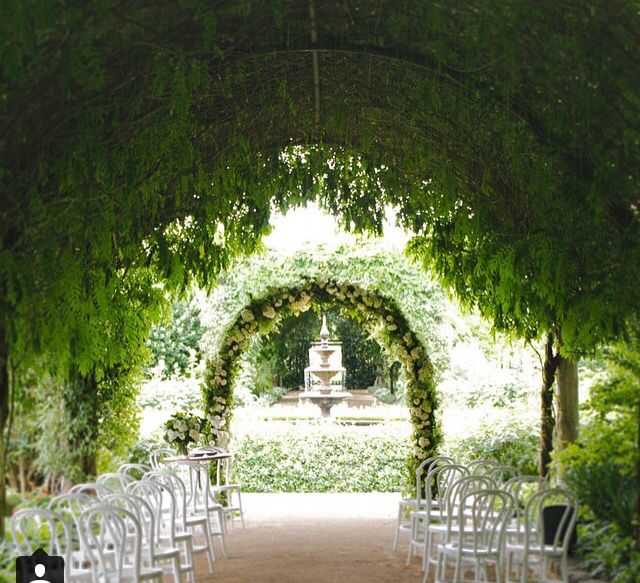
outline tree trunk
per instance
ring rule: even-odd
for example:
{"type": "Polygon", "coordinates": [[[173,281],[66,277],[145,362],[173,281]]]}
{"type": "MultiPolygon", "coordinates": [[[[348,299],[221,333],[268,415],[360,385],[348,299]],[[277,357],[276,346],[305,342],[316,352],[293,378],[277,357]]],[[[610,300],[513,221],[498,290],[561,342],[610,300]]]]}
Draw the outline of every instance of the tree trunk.
{"type": "Polygon", "coordinates": [[[540,439],[539,472],[541,477],[546,477],[551,460],[551,454],[553,450],[553,436],[555,424],[555,418],[553,405],[554,397],[554,393],[553,389],[558,359],[553,351],[554,343],[554,338],[552,334],[548,334],[545,346],[545,352],[542,373],[541,402],[540,400],[541,412],[540,439]]]}
{"type": "Polygon", "coordinates": [[[569,360],[558,354],[557,373],[557,418],[556,449],[562,449],[568,444],[577,440],[579,428],[578,421],[578,374],[577,363],[569,360]]]}
{"type": "Polygon", "coordinates": [[[6,434],[8,426],[10,395],[11,387],[10,388],[8,348],[6,341],[2,324],[0,322],[0,540],[4,540],[5,532],[5,517],[7,513],[6,488],[6,476],[7,472],[6,461],[6,450],[8,438],[6,434]]]}

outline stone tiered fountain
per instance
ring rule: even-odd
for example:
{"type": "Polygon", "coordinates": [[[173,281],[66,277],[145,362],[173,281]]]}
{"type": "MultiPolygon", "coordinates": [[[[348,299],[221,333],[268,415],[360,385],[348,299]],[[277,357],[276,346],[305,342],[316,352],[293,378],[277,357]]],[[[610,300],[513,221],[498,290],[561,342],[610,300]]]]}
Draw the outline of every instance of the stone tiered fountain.
{"type": "Polygon", "coordinates": [[[305,391],[299,394],[299,400],[305,400],[319,406],[322,418],[331,418],[331,408],[336,405],[351,397],[351,393],[344,391],[344,386],[346,371],[342,366],[342,346],[340,342],[330,342],[328,329],[325,316],[323,314],[320,342],[313,343],[309,351],[309,367],[305,368],[305,391]]]}

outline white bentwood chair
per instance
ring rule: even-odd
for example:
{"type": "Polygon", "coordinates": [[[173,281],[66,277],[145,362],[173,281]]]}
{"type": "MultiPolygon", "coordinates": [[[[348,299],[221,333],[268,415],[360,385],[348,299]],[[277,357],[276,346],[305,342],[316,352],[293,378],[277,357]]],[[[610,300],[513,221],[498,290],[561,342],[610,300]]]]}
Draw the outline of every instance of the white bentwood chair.
{"type": "Polygon", "coordinates": [[[514,500],[508,493],[497,489],[484,489],[467,492],[461,500],[458,512],[458,525],[466,525],[459,530],[457,540],[452,540],[438,546],[436,583],[444,583],[449,559],[454,559],[455,565],[452,583],[460,583],[471,580],[465,579],[465,567],[473,567],[473,583],[485,582],[489,580],[487,569],[488,562],[495,566],[495,582],[501,583],[505,533],[507,525],[512,516],[514,500]]]}
{"type": "Polygon", "coordinates": [[[398,511],[394,539],[392,548],[395,553],[397,548],[401,531],[411,531],[412,525],[410,514],[413,511],[424,509],[425,503],[421,493],[424,491],[423,480],[423,476],[427,475],[430,470],[437,465],[442,464],[453,464],[454,462],[451,458],[444,456],[432,456],[420,463],[415,472],[415,484],[413,493],[413,497],[409,497],[401,499],[398,504],[398,511]]]}
{"type": "Polygon", "coordinates": [[[437,563],[437,556],[432,556],[437,536],[442,544],[455,542],[464,538],[465,534],[469,533],[471,527],[466,524],[471,508],[464,508],[464,501],[470,504],[473,499],[467,495],[480,490],[496,489],[496,482],[488,476],[468,475],[459,478],[448,487],[445,495],[442,521],[429,524],[426,532],[423,555],[424,559],[423,566],[424,570],[423,583],[428,581],[431,563],[437,563]],[[461,509],[464,520],[460,523],[461,509]]]}
{"type": "Polygon", "coordinates": [[[91,560],[94,583],[137,583],[141,581],[155,581],[162,582],[163,572],[162,568],[144,566],[142,551],[143,533],[142,526],[135,514],[123,508],[101,504],[85,510],[80,517],[80,534],[84,540],[84,546],[88,549],[91,560]]]}
{"type": "Polygon", "coordinates": [[[550,581],[548,572],[549,562],[559,559],[563,583],[568,583],[568,552],[577,517],[578,501],[573,493],[563,488],[550,488],[534,494],[529,501],[525,510],[524,537],[523,542],[508,542],[506,546],[507,568],[507,583],[511,581],[512,570],[515,565],[520,564],[520,582],[525,583],[529,581],[529,569],[538,569],[536,580],[550,581]]]}
{"type": "Polygon", "coordinates": [[[175,537],[180,538],[185,533],[189,533],[193,539],[192,553],[195,554],[205,552],[207,556],[209,571],[212,572],[215,556],[209,523],[208,515],[191,512],[188,506],[187,491],[184,482],[175,474],[169,471],[161,471],[155,470],[145,474],[144,479],[154,481],[170,492],[175,502],[175,516],[178,533],[175,537]],[[196,537],[198,529],[202,531],[204,545],[197,544],[196,537]]]}
{"type": "MultiPolygon", "coordinates": [[[[423,509],[413,511],[411,515],[412,525],[407,558],[407,565],[409,565],[415,552],[424,550],[426,536],[429,526],[433,523],[441,523],[446,521],[446,494],[450,485],[460,478],[468,474],[468,470],[463,466],[455,464],[435,465],[429,472],[425,480],[425,492],[424,497],[425,505],[423,509]]],[[[423,569],[425,569],[427,557],[423,555],[423,569]]]]}
{"type": "Polygon", "coordinates": [[[10,531],[13,542],[15,555],[30,555],[39,547],[44,547],[50,555],[62,556],[65,562],[64,571],[67,583],[83,583],[92,581],[91,571],[84,566],[86,560],[79,563],[73,557],[73,547],[72,530],[68,521],[60,514],[49,509],[39,508],[21,509],[10,518],[10,531]]]}

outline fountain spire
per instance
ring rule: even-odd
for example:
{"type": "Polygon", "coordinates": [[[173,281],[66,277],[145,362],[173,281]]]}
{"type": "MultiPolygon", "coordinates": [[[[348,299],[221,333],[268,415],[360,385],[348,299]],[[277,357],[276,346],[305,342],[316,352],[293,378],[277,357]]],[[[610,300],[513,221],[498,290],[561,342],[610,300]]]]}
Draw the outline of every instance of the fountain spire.
{"type": "Polygon", "coordinates": [[[328,345],[330,333],[329,332],[326,320],[326,316],[324,313],[322,316],[322,325],[320,333],[320,337],[321,343],[323,348],[326,348],[328,345]]]}

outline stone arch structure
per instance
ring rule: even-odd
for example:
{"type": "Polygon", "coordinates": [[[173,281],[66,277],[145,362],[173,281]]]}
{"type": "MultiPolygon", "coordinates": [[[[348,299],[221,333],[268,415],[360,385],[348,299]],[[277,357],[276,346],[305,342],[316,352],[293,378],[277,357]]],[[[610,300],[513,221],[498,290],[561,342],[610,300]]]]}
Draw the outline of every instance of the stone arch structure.
{"type": "Polygon", "coordinates": [[[228,440],[233,406],[233,387],[240,365],[240,358],[254,336],[269,334],[281,319],[306,311],[314,303],[324,306],[336,306],[366,328],[375,332],[378,339],[388,347],[401,363],[407,374],[407,397],[413,429],[412,438],[412,452],[407,464],[411,473],[421,461],[434,454],[441,440],[441,432],[436,418],[437,398],[433,367],[426,347],[410,325],[395,301],[376,290],[356,284],[344,283],[329,279],[314,279],[287,286],[270,289],[268,293],[251,300],[227,329],[217,352],[209,358],[202,390],[206,416],[210,421],[216,441],[223,444],[228,440]]]}

